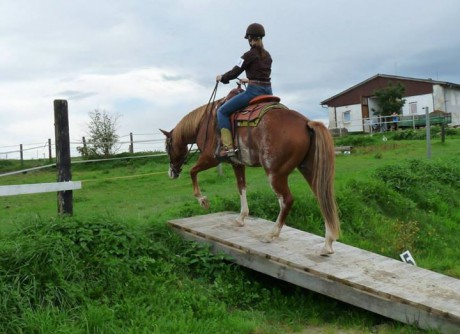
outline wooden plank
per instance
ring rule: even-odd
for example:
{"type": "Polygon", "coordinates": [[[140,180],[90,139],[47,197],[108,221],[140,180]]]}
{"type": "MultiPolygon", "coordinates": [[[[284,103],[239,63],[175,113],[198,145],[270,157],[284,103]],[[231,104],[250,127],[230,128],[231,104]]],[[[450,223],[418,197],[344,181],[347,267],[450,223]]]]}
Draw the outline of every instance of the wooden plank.
{"type": "Polygon", "coordinates": [[[82,186],[81,181],[70,181],[66,182],[46,183],[31,184],[0,186],[0,196],[8,196],[28,194],[32,194],[50,192],[55,192],[71,190],[81,189],[82,186]]]}
{"type": "Polygon", "coordinates": [[[260,243],[260,236],[272,229],[274,223],[249,216],[244,227],[239,227],[233,224],[237,215],[233,213],[216,213],[208,215],[170,221],[169,224],[188,239],[197,241],[210,243],[214,251],[224,252],[232,257],[236,263],[311,290],[391,318],[427,329],[436,329],[444,333],[460,333],[460,280],[443,275],[376,254],[337,242],[335,246],[336,254],[329,257],[320,257],[319,251],[324,242],[324,238],[288,227],[283,228],[280,238],[271,243],[260,243]]]}

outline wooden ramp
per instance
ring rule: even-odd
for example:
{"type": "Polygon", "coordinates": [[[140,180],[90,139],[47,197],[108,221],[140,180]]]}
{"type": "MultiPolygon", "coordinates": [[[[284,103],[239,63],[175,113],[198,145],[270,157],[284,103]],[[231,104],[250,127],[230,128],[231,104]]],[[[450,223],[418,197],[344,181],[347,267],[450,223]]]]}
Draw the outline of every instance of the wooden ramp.
{"type": "Polygon", "coordinates": [[[320,257],[319,252],[324,242],[324,238],[286,226],[282,230],[280,238],[272,243],[264,243],[259,240],[260,236],[270,230],[275,223],[258,218],[248,217],[244,227],[239,227],[234,224],[237,213],[222,212],[213,214],[173,220],[168,223],[187,239],[210,243],[214,252],[225,252],[238,264],[342,301],[408,324],[414,324],[425,329],[436,329],[443,333],[460,333],[460,280],[340,243],[335,243],[335,254],[329,257],[320,257]]]}

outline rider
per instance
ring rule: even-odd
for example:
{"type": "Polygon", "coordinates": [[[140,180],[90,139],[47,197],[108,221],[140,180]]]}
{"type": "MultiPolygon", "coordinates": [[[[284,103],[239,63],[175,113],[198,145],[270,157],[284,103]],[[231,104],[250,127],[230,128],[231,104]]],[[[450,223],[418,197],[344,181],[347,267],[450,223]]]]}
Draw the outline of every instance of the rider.
{"type": "Polygon", "coordinates": [[[245,37],[248,41],[251,48],[240,58],[235,66],[229,71],[222,75],[217,75],[216,81],[226,84],[231,80],[236,79],[245,70],[247,78],[240,81],[248,84],[247,89],[226,102],[218,109],[217,114],[218,124],[221,135],[221,149],[219,155],[221,157],[234,156],[235,152],[233,145],[231,130],[231,126],[229,118],[231,114],[249,105],[250,100],[259,95],[272,95],[272,91],[270,79],[272,59],[268,51],[265,50],[262,39],[265,35],[265,29],[260,23],[252,23],[247,28],[245,37]]]}

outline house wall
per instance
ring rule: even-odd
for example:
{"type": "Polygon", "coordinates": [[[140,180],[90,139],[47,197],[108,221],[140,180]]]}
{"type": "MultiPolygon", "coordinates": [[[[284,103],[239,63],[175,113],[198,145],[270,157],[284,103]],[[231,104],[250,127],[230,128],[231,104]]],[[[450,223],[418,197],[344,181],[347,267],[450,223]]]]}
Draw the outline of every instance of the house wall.
{"type": "Polygon", "coordinates": [[[446,108],[446,112],[451,113],[452,115],[452,121],[451,125],[455,126],[459,126],[460,124],[460,90],[456,89],[448,88],[444,88],[444,92],[445,100],[444,100],[446,108]]]}
{"type": "Polygon", "coordinates": [[[328,119],[329,117],[328,128],[331,129],[338,128],[338,127],[335,116],[335,107],[328,107],[328,119]]]}
{"type": "Polygon", "coordinates": [[[445,96],[445,92],[443,87],[440,85],[435,84],[437,85],[433,85],[433,110],[429,111],[440,110],[446,112],[445,96]]]}
{"type": "Polygon", "coordinates": [[[422,108],[428,107],[430,112],[434,111],[433,102],[434,101],[433,94],[426,94],[424,95],[412,96],[404,97],[405,101],[406,100],[405,104],[402,109],[402,115],[407,116],[408,116],[412,115],[410,109],[410,104],[414,102],[418,103],[417,104],[417,110],[416,114],[418,115],[422,115],[426,113],[425,109],[422,108]]]}
{"type": "Polygon", "coordinates": [[[350,132],[358,132],[363,131],[363,127],[361,109],[361,104],[356,104],[354,105],[345,106],[339,107],[329,107],[329,128],[346,128],[350,132]],[[348,122],[346,114],[349,114],[349,120],[348,122]],[[335,114],[337,118],[337,123],[335,123],[335,114]]]}

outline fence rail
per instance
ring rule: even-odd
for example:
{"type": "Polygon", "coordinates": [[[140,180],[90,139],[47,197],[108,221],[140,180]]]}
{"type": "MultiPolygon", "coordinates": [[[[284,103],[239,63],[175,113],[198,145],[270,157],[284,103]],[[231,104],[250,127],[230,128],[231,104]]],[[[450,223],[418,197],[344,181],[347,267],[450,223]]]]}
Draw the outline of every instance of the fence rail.
{"type": "MultiPolygon", "coordinates": [[[[23,160],[52,160],[55,149],[55,144],[49,139],[44,143],[36,143],[13,145],[0,147],[0,160],[19,160],[23,163],[23,160]]],[[[121,140],[116,143],[115,152],[122,152],[139,153],[149,151],[164,151],[164,137],[162,133],[158,132],[159,133],[145,133],[137,134],[131,133],[127,135],[120,136],[120,138],[128,138],[128,140],[121,140]]],[[[82,141],[71,141],[70,144],[71,156],[74,157],[81,156],[81,154],[78,150],[79,147],[85,147],[86,143],[85,137],[82,137],[82,141]]]]}
{"type": "Polygon", "coordinates": [[[0,197],[4,196],[8,196],[29,194],[33,194],[49,192],[56,192],[72,190],[81,189],[81,181],[68,181],[66,182],[44,183],[31,184],[13,185],[0,186],[0,197]]]}

